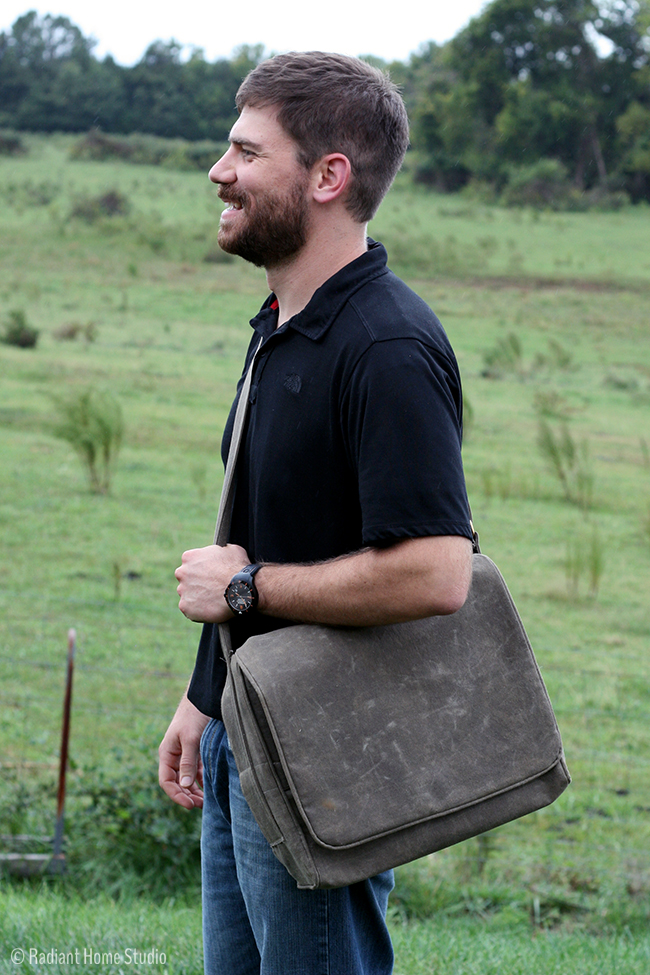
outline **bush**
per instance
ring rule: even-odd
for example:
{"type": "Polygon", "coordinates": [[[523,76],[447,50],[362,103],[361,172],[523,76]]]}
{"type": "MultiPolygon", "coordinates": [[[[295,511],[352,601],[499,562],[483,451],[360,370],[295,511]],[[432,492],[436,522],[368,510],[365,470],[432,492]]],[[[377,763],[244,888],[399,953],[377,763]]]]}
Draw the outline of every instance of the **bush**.
{"type": "Polygon", "coordinates": [[[78,336],[82,336],[86,342],[94,342],[97,336],[97,328],[95,323],[91,321],[84,324],[74,322],[64,323],[52,332],[53,338],[58,341],[74,341],[78,336]]]}
{"type": "Polygon", "coordinates": [[[568,179],[568,169],[557,159],[541,159],[530,165],[509,167],[507,174],[507,183],[501,194],[500,201],[508,207],[527,206],[536,209],[583,211],[594,209],[604,211],[616,210],[630,203],[630,197],[615,180],[597,185],[583,192],[568,179]]]}
{"type": "MultiPolygon", "coordinates": [[[[157,765],[152,747],[141,745],[138,753],[127,760],[117,749],[109,754],[105,764],[76,769],[68,776],[65,815],[66,886],[95,895],[98,887],[111,896],[146,894],[156,899],[175,897],[184,892],[197,890],[200,880],[200,845],[201,813],[197,810],[193,814],[173,803],[162,791],[157,780],[157,765]]],[[[5,768],[0,783],[0,832],[5,837],[3,846],[13,852],[51,852],[55,822],[57,786],[55,774],[40,771],[26,775],[23,768],[5,768]]]]}
{"type": "Polygon", "coordinates": [[[7,155],[11,156],[24,155],[27,151],[19,135],[9,130],[0,132],[0,155],[7,155]]]}
{"type": "Polygon", "coordinates": [[[69,155],[72,160],[103,161],[107,159],[121,159],[130,161],[134,152],[133,141],[129,139],[106,135],[98,129],[92,129],[72,146],[69,155]]]}
{"type": "Polygon", "coordinates": [[[22,348],[34,348],[37,344],[39,333],[37,330],[28,325],[24,310],[13,310],[9,312],[9,320],[1,340],[4,344],[11,345],[22,348]]]}
{"type": "Polygon", "coordinates": [[[552,159],[541,159],[530,165],[510,167],[508,174],[508,181],[501,195],[501,201],[507,206],[528,206],[538,209],[557,209],[576,208],[581,194],[569,183],[567,169],[560,161],[552,159]]]}
{"type": "Polygon", "coordinates": [[[93,129],[75,143],[70,152],[70,158],[74,160],[84,160],[101,161],[118,159],[136,164],[163,166],[173,169],[206,171],[227,148],[222,144],[206,140],[195,142],[188,142],[182,139],[166,139],[148,135],[136,134],[128,136],[114,136],[103,133],[97,129],[93,129]]]}
{"type": "Polygon", "coordinates": [[[201,816],[198,810],[193,814],[173,803],[160,788],[157,778],[157,766],[151,749],[143,746],[141,756],[126,762],[118,751],[113,754],[113,767],[95,766],[88,768],[73,784],[70,791],[74,811],[68,818],[70,880],[83,886],[85,878],[114,895],[122,890],[137,891],[156,897],[177,896],[181,890],[198,885],[200,877],[200,840],[201,816]]]}
{"type": "Polygon", "coordinates": [[[113,188],[93,197],[83,197],[78,199],[70,211],[70,217],[81,219],[91,224],[102,218],[120,216],[125,216],[130,212],[131,206],[127,197],[118,190],[113,188]]]}
{"type": "Polygon", "coordinates": [[[123,417],[121,407],[114,395],[107,391],[101,392],[91,387],[76,393],[67,398],[53,397],[54,403],[59,415],[59,421],[53,430],[55,436],[68,442],[78,454],[86,471],[92,492],[104,494],[109,491],[113,468],[120,448],[123,435],[123,417]]]}

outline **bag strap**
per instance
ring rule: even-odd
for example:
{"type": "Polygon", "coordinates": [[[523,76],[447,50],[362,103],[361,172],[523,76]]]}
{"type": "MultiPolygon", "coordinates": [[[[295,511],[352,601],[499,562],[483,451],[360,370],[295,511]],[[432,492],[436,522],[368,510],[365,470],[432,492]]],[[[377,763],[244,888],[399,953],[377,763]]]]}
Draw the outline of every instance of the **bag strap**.
{"type": "Polygon", "coordinates": [[[248,410],[250,389],[255,361],[263,340],[262,338],[254,353],[242,386],[234,420],[233,431],[230,444],[216,524],[214,538],[214,544],[224,546],[228,543],[232,513],[235,483],[235,470],[248,410]]]}
{"type": "MultiPolygon", "coordinates": [[[[248,409],[253,370],[257,355],[263,341],[262,337],[255,351],[243,382],[236,411],[219,506],[214,537],[214,544],[224,546],[228,543],[231,523],[235,484],[235,472],[237,460],[242,440],[248,409]]],[[[219,624],[219,635],[222,651],[227,662],[232,655],[232,646],[229,622],[219,624]]]]}

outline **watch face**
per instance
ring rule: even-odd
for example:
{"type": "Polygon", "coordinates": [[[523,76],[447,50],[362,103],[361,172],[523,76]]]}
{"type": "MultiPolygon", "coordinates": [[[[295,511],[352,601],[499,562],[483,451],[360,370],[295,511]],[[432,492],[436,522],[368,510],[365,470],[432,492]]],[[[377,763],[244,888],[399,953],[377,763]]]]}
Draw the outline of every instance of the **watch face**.
{"type": "Polygon", "coordinates": [[[238,580],[229,585],[227,591],[227,602],[233,611],[239,613],[243,613],[249,610],[253,603],[253,594],[250,585],[242,580],[238,580]]]}

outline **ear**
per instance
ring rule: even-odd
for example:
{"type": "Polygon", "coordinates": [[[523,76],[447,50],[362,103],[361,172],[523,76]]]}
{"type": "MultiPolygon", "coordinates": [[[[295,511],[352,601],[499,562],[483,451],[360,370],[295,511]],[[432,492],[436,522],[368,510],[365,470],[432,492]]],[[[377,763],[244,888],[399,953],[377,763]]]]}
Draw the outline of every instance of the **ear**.
{"type": "Polygon", "coordinates": [[[314,179],[313,197],[316,202],[323,203],[328,203],[338,198],[345,192],[349,185],[352,173],[349,159],[343,153],[332,153],[321,158],[315,165],[313,173],[314,179]]]}

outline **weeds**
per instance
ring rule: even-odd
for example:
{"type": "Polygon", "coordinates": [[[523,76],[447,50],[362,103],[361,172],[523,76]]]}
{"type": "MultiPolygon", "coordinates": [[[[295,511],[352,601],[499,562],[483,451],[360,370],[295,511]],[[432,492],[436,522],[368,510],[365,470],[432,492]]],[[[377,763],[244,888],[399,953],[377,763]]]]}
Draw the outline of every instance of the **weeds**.
{"type": "MultiPolygon", "coordinates": [[[[66,800],[66,856],[68,868],[65,884],[82,893],[100,889],[114,898],[124,894],[145,894],[158,900],[196,889],[200,873],[200,814],[192,815],[169,800],[158,784],[156,764],[153,759],[153,743],[142,743],[134,755],[127,757],[118,749],[112,750],[101,764],[79,768],[70,776],[66,800]]],[[[42,834],[44,841],[53,832],[56,804],[56,785],[52,776],[14,769],[4,770],[0,790],[0,831],[15,842],[25,833],[42,834]]]]}
{"type": "Polygon", "coordinates": [[[578,596],[580,580],[585,575],[588,581],[589,593],[593,598],[597,596],[604,567],[604,548],[598,531],[595,527],[590,535],[571,533],[567,538],[565,563],[564,563],[567,585],[567,591],[570,597],[574,599],[578,596]]]}
{"type": "Polygon", "coordinates": [[[521,376],[524,374],[523,353],[521,342],[516,333],[509,333],[508,335],[499,339],[495,347],[485,352],[483,358],[484,368],[481,374],[486,378],[500,378],[505,374],[513,372],[521,376]]]}
{"type": "Polygon", "coordinates": [[[94,342],[97,337],[97,328],[94,322],[90,321],[85,324],[74,322],[65,323],[54,330],[52,334],[54,339],[58,341],[74,341],[80,336],[87,342],[94,342]]]}
{"type": "Polygon", "coordinates": [[[481,471],[482,488],[484,495],[488,500],[497,495],[502,501],[506,501],[511,495],[513,491],[512,477],[510,465],[506,465],[503,469],[498,469],[494,467],[486,468],[481,471]]]}
{"type": "Polygon", "coordinates": [[[568,420],[573,411],[566,398],[554,390],[539,390],[535,393],[533,403],[536,413],[540,416],[556,420],[568,420]]]}
{"type": "Polygon", "coordinates": [[[572,367],[573,359],[572,354],[560,343],[552,338],[548,339],[548,354],[538,353],[527,367],[524,361],[523,350],[521,342],[517,334],[511,332],[506,336],[499,339],[494,347],[484,352],[483,359],[484,366],[481,375],[485,378],[501,378],[508,373],[514,373],[521,378],[525,378],[543,369],[554,369],[567,370],[572,367]]]}
{"type": "Polygon", "coordinates": [[[9,321],[6,326],[1,341],[5,344],[23,348],[34,348],[37,344],[39,332],[28,324],[25,312],[22,310],[13,310],[9,312],[9,321]]]}
{"type": "Polygon", "coordinates": [[[115,894],[125,885],[130,889],[137,884],[141,890],[154,897],[175,896],[182,890],[197,885],[200,868],[200,815],[188,815],[187,811],[171,802],[158,785],[157,770],[148,746],[142,745],[142,757],[126,760],[117,750],[112,756],[116,763],[114,770],[106,765],[86,769],[71,791],[80,805],[70,819],[69,847],[71,864],[81,885],[85,874],[93,883],[115,894]]]}
{"type": "Polygon", "coordinates": [[[551,470],[557,477],[560,483],[566,500],[587,509],[591,506],[593,498],[594,477],[588,441],[584,439],[576,443],[571,434],[566,421],[561,422],[555,430],[545,418],[539,418],[537,443],[542,456],[551,470]]]}
{"type": "Polygon", "coordinates": [[[125,216],[131,211],[131,205],[128,197],[117,189],[113,188],[93,197],[82,197],[77,200],[70,211],[70,217],[80,219],[91,225],[103,218],[110,218],[118,216],[125,216]]]}
{"type": "Polygon", "coordinates": [[[112,473],[122,441],[124,426],[121,406],[115,397],[108,391],[101,392],[91,387],[76,393],[68,398],[52,397],[60,417],[52,432],[57,437],[69,443],[77,453],[85,469],[92,493],[103,494],[109,492],[112,473]]]}
{"type": "Polygon", "coordinates": [[[546,367],[567,371],[573,367],[573,354],[568,350],[559,342],[552,338],[547,339],[548,353],[544,354],[539,353],[535,358],[535,368],[538,369],[546,367]]]}

